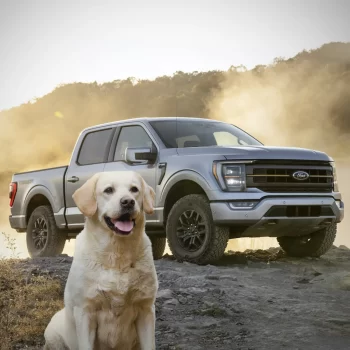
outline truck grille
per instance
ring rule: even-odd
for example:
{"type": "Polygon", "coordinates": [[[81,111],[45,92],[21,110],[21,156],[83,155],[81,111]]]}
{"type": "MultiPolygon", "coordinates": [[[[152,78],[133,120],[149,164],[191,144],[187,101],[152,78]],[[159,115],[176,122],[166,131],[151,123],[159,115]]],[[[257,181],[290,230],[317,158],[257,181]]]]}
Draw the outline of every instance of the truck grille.
{"type": "Polygon", "coordinates": [[[283,164],[256,163],[246,166],[247,188],[257,188],[265,192],[308,192],[323,193],[332,192],[333,186],[333,171],[329,163],[323,162],[319,163],[313,162],[300,162],[296,163],[292,162],[283,164]],[[298,172],[304,172],[309,176],[305,179],[299,180],[292,175],[298,172]]]}

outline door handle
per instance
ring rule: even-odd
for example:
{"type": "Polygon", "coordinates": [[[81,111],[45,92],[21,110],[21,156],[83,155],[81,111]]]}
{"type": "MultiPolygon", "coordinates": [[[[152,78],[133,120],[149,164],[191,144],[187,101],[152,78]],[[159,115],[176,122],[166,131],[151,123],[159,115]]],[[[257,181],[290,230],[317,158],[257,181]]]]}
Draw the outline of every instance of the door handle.
{"type": "Polygon", "coordinates": [[[76,176],[73,176],[69,178],[68,177],[67,181],[73,183],[80,181],[78,180],[80,179],[76,176]]]}

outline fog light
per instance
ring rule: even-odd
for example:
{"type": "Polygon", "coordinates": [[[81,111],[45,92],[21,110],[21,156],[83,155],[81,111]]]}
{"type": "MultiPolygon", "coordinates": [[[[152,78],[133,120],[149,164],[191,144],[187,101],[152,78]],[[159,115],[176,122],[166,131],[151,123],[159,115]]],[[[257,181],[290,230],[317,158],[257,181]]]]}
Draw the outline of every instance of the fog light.
{"type": "Polygon", "coordinates": [[[231,208],[232,209],[252,209],[257,205],[258,201],[237,201],[233,202],[230,202],[229,205],[231,208]]]}

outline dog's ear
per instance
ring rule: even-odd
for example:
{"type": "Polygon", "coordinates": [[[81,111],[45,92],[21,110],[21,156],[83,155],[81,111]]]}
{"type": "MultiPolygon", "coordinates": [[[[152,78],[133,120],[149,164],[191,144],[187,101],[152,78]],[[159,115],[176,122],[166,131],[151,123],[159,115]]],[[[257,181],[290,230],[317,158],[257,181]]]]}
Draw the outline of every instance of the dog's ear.
{"type": "Polygon", "coordinates": [[[98,179],[100,175],[98,172],[89,179],[79,188],[73,193],[72,197],[77,206],[82,213],[87,217],[92,217],[96,213],[97,209],[97,203],[95,191],[96,184],[98,179]]]}
{"type": "Polygon", "coordinates": [[[142,178],[143,188],[143,209],[146,214],[153,214],[154,210],[155,194],[155,192],[152,187],[150,187],[142,178]]]}

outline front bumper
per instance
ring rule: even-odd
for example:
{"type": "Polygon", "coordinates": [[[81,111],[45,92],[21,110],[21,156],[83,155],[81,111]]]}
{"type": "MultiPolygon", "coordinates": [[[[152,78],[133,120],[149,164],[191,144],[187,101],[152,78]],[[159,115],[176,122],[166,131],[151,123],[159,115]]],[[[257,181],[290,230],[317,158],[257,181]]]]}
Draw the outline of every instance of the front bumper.
{"type": "Polygon", "coordinates": [[[336,200],[332,197],[266,197],[259,202],[253,209],[232,209],[228,202],[210,202],[214,223],[218,225],[233,226],[241,226],[246,228],[242,234],[242,237],[263,237],[267,236],[274,237],[289,235],[299,235],[308,234],[319,230],[333,222],[338,223],[342,221],[344,217],[344,203],[340,200],[336,200]],[[292,206],[316,206],[327,207],[328,211],[324,214],[316,216],[304,215],[290,217],[285,215],[271,216],[272,208],[287,208],[292,206]]]}

